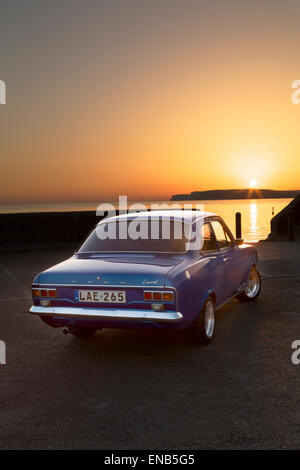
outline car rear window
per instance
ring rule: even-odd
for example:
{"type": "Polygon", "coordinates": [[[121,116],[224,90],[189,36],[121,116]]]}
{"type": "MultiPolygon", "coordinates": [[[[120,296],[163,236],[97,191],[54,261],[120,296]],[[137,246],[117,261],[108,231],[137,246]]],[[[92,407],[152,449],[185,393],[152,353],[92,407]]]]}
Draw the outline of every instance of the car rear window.
{"type": "Polygon", "coordinates": [[[82,245],[78,251],[79,253],[90,252],[153,252],[160,253],[164,252],[179,253],[185,253],[190,227],[187,223],[167,219],[159,220],[142,220],[138,219],[125,219],[122,221],[109,220],[101,222],[93,231],[82,245]]]}

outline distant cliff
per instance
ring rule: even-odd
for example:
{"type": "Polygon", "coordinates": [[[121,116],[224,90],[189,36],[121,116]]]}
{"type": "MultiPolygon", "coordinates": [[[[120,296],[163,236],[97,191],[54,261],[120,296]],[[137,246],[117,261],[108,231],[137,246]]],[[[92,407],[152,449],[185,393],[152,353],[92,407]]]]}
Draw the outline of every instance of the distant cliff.
{"type": "Polygon", "coordinates": [[[238,199],[250,199],[273,198],[293,198],[300,194],[300,190],[281,191],[265,189],[230,189],[228,190],[218,190],[198,191],[194,191],[189,194],[178,194],[172,195],[171,199],[172,201],[187,200],[215,200],[238,199]]]}

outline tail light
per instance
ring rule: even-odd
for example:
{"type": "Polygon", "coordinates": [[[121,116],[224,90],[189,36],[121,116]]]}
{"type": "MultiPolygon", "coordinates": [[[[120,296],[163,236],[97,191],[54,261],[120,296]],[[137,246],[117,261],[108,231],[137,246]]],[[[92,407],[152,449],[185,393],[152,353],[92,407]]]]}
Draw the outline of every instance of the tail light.
{"type": "Polygon", "coordinates": [[[150,301],[154,300],[157,301],[157,300],[169,302],[173,302],[174,300],[174,293],[171,291],[144,291],[144,301],[150,301]]]}
{"type": "Polygon", "coordinates": [[[152,298],[152,292],[146,291],[144,291],[144,300],[152,300],[153,296],[152,298]]]}
{"type": "Polygon", "coordinates": [[[42,298],[49,298],[47,297],[56,298],[57,296],[57,289],[39,289],[33,288],[32,291],[32,297],[35,298],[37,297],[42,298]]]}
{"type": "Polygon", "coordinates": [[[172,301],[173,303],[174,297],[173,292],[164,292],[163,295],[163,300],[166,301],[172,301]]]}
{"type": "Polygon", "coordinates": [[[32,295],[33,299],[35,297],[40,297],[41,294],[39,289],[32,289],[32,295]]]}
{"type": "Polygon", "coordinates": [[[162,292],[153,292],[153,299],[156,300],[161,300],[162,298],[162,292]]]}

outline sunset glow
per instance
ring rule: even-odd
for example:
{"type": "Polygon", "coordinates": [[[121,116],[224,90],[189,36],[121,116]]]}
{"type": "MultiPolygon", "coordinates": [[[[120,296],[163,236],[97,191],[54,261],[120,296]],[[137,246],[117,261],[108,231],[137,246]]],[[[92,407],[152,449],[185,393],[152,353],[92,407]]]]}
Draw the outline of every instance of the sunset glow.
{"type": "Polygon", "coordinates": [[[143,2],[143,8],[137,8],[135,3],[117,0],[113,2],[91,2],[88,9],[84,2],[46,3],[37,1],[30,9],[26,2],[19,2],[17,13],[12,2],[4,2],[0,19],[0,42],[10,46],[2,49],[1,70],[7,86],[7,104],[0,107],[1,146],[0,202],[100,201],[117,199],[119,195],[126,194],[132,200],[168,199],[172,194],[200,190],[256,187],[249,181],[254,170],[261,188],[280,189],[299,189],[300,161],[300,107],[291,102],[291,82],[299,77],[299,2],[286,1],[280,5],[258,1],[229,1],[216,3],[191,2],[191,9],[178,0],[162,2],[143,2]],[[15,28],[7,29],[7,21],[14,22],[15,28]]]}

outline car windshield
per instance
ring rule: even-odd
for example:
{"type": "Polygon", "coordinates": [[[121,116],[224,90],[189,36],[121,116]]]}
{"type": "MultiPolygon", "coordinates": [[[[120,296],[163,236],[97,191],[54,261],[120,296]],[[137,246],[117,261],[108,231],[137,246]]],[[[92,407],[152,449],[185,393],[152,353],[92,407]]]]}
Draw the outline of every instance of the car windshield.
{"type": "Polygon", "coordinates": [[[93,231],[82,245],[78,251],[80,253],[107,252],[125,252],[184,253],[187,251],[186,246],[188,239],[190,227],[187,223],[166,219],[144,219],[134,218],[136,219],[110,220],[101,222],[93,231]]]}

